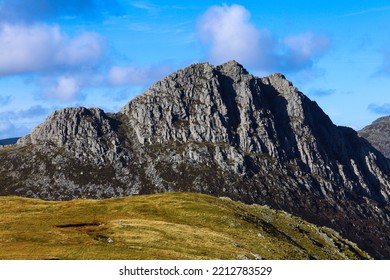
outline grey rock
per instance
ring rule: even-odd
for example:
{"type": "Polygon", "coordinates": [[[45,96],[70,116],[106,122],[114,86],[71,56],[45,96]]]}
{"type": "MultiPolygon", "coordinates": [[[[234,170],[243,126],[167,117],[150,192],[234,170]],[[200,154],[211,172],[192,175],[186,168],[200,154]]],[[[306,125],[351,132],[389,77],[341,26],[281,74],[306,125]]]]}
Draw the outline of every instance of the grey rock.
{"type": "Polygon", "coordinates": [[[390,161],[349,128],[335,126],[324,112],[280,73],[261,78],[250,75],[238,62],[232,61],[215,67],[207,63],[195,64],[171,74],[125,105],[118,113],[109,114],[95,108],[68,108],[54,112],[46,121],[20,140],[15,148],[0,152],[0,161],[8,163],[0,167],[0,194],[36,197],[52,200],[82,198],[99,198],[173,191],[189,191],[206,193],[251,203],[265,204],[300,216],[319,225],[331,227],[377,258],[390,258],[390,217],[389,208],[390,186],[390,161]]]}
{"type": "Polygon", "coordinates": [[[378,119],[358,132],[360,136],[364,138],[372,144],[377,150],[381,152],[388,158],[390,158],[390,116],[386,116],[378,119]]]}

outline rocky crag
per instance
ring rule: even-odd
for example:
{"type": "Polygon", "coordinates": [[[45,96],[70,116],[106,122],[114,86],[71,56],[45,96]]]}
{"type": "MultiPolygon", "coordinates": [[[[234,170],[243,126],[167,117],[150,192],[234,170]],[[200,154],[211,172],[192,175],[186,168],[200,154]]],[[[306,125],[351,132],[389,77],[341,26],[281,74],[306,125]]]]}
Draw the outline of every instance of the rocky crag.
{"type": "Polygon", "coordinates": [[[195,64],[174,73],[155,84],[143,94],[133,99],[117,113],[106,113],[99,109],[69,108],[57,111],[28,135],[20,139],[16,145],[0,151],[0,159],[3,164],[0,168],[0,194],[37,197],[49,200],[66,200],[76,198],[99,198],[174,191],[188,191],[228,197],[248,203],[264,204],[293,213],[319,225],[329,226],[357,244],[376,258],[390,259],[390,161],[350,128],[335,126],[324,112],[280,74],[274,74],[264,78],[258,78],[250,74],[237,62],[232,61],[215,67],[207,63],[195,64]]]}
{"type": "Polygon", "coordinates": [[[386,156],[386,157],[390,159],[390,116],[386,116],[380,118],[376,120],[371,124],[365,127],[357,133],[360,135],[360,136],[368,140],[372,145],[386,156]]]}

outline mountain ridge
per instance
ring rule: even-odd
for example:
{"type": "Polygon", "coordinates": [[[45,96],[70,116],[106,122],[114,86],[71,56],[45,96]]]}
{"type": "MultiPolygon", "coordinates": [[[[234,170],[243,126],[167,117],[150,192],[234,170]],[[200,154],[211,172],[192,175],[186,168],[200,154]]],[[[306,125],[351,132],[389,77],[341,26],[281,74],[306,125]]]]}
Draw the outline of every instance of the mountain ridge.
{"type": "Polygon", "coordinates": [[[250,203],[266,204],[303,217],[309,221],[335,229],[377,258],[390,258],[389,198],[390,194],[390,162],[352,129],[335,126],[321,108],[297,89],[281,73],[259,78],[248,73],[242,65],[233,61],[214,67],[207,63],[193,64],[170,75],[151,86],[145,93],[134,98],[117,113],[106,113],[96,108],[69,108],[57,111],[28,135],[20,139],[16,148],[0,153],[0,158],[10,163],[0,169],[0,195],[13,194],[55,200],[79,198],[99,198],[176,191],[190,191],[228,197],[250,203]]]}

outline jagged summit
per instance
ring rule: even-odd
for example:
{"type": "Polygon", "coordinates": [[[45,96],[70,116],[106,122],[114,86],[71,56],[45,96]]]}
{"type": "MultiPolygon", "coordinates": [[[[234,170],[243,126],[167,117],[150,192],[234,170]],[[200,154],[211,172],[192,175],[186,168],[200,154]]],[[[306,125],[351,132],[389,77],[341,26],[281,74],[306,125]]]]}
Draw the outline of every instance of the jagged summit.
{"type": "Polygon", "coordinates": [[[227,73],[229,75],[234,76],[245,75],[249,74],[245,68],[240,64],[237,62],[233,60],[216,67],[217,69],[223,73],[227,73]]]}
{"type": "Polygon", "coordinates": [[[0,160],[8,163],[0,168],[0,195],[12,194],[49,199],[98,198],[170,191],[189,191],[229,197],[249,203],[266,204],[301,216],[308,220],[337,230],[377,258],[390,258],[390,215],[389,210],[390,184],[390,162],[352,129],[335,126],[318,105],[303,94],[280,73],[261,78],[251,75],[237,62],[231,61],[219,66],[204,63],[194,64],[175,72],[154,84],[143,94],[136,97],[115,114],[105,113],[99,109],[71,108],[57,111],[27,136],[20,140],[17,148],[0,153],[0,160]]]}

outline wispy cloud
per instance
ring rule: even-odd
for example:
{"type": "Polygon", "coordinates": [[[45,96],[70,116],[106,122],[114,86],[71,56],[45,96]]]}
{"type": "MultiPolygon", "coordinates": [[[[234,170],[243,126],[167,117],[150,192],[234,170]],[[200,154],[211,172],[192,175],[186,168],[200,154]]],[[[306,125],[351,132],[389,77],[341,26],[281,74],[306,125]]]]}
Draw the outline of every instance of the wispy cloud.
{"type": "Polygon", "coordinates": [[[310,91],[310,94],[314,96],[321,97],[329,96],[334,94],[337,91],[334,89],[314,89],[310,91]]]}
{"type": "Polygon", "coordinates": [[[8,116],[2,116],[0,113],[0,139],[9,138],[9,137],[13,137],[17,136],[13,134],[11,136],[11,133],[14,133],[15,129],[15,127],[11,122],[8,116]]]}
{"type": "Polygon", "coordinates": [[[5,96],[0,96],[0,106],[4,106],[8,104],[9,104],[10,100],[11,100],[11,96],[9,95],[5,96]]]}
{"type": "Polygon", "coordinates": [[[145,1],[136,1],[131,3],[132,6],[138,9],[144,10],[148,12],[154,12],[158,11],[158,6],[155,5],[145,1]]]}
{"type": "Polygon", "coordinates": [[[68,71],[60,71],[53,73],[48,72],[43,75],[39,75],[34,82],[35,82],[41,95],[37,97],[46,101],[51,100],[57,100],[64,102],[83,101],[86,97],[86,93],[90,89],[107,86],[106,76],[108,75],[107,70],[103,67],[92,67],[89,69],[76,69],[68,71]]]}
{"type": "Polygon", "coordinates": [[[381,12],[390,10],[390,6],[385,6],[381,7],[371,8],[354,12],[338,16],[341,17],[349,17],[356,16],[373,13],[381,12]]]}
{"type": "Polygon", "coordinates": [[[47,97],[58,99],[65,101],[73,100],[76,96],[80,89],[80,86],[76,78],[69,76],[61,76],[56,78],[53,84],[46,87],[43,92],[47,97]]]}
{"type": "Polygon", "coordinates": [[[34,105],[32,107],[20,110],[6,111],[0,113],[0,139],[22,136],[28,133],[30,130],[32,128],[41,122],[52,110],[51,108],[44,107],[40,105],[34,105]]]}
{"type": "Polygon", "coordinates": [[[295,70],[303,68],[311,68],[315,58],[317,58],[324,54],[329,48],[329,40],[326,36],[322,35],[318,35],[313,33],[308,32],[295,35],[286,36],[283,40],[283,45],[282,47],[286,50],[280,56],[280,58],[284,59],[287,67],[295,70]]]}
{"type": "Polygon", "coordinates": [[[183,5],[184,6],[179,5],[175,5],[165,4],[162,2],[157,5],[148,1],[133,1],[131,4],[132,7],[146,11],[150,13],[155,13],[163,11],[172,10],[183,10],[194,9],[194,7],[183,5]]]}
{"type": "Polygon", "coordinates": [[[372,103],[368,105],[368,110],[376,114],[381,115],[390,115],[390,103],[386,103],[382,104],[381,105],[372,103]]]}
{"type": "Polygon", "coordinates": [[[238,5],[223,5],[210,7],[200,18],[198,24],[198,33],[199,37],[204,44],[209,47],[209,59],[214,63],[221,63],[229,60],[234,59],[252,68],[273,71],[282,71],[286,72],[306,70],[312,68],[315,61],[327,51],[330,43],[328,37],[308,32],[299,34],[294,34],[281,39],[278,38],[267,29],[261,29],[257,27],[250,22],[251,13],[242,6],[238,5]]]}
{"type": "Polygon", "coordinates": [[[95,62],[100,59],[104,51],[104,45],[103,40],[99,34],[92,32],[85,32],[74,37],[70,37],[61,31],[60,27],[55,25],[53,26],[42,24],[26,25],[0,24],[0,75],[8,75],[17,74],[35,71],[42,71],[51,70],[64,67],[75,67],[95,62]]]}
{"type": "Polygon", "coordinates": [[[389,76],[390,74],[390,51],[387,52],[383,54],[382,62],[380,66],[379,66],[377,70],[373,75],[374,76],[389,76]]]}
{"type": "Polygon", "coordinates": [[[13,114],[19,118],[26,119],[30,119],[36,117],[41,117],[46,116],[51,112],[51,108],[44,107],[41,105],[35,105],[29,108],[20,110],[16,112],[13,114]]]}
{"type": "Polygon", "coordinates": [[[148,66],[144,67],[124,66],[114,66],[110,68],[108,76],[110,84],[115,86],[126,85],[148,85],[155,81],[160,79],[167,75],[172,71],[171,67],[164,65],[158,66],[148,66]]]}

